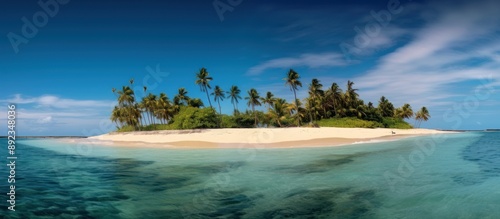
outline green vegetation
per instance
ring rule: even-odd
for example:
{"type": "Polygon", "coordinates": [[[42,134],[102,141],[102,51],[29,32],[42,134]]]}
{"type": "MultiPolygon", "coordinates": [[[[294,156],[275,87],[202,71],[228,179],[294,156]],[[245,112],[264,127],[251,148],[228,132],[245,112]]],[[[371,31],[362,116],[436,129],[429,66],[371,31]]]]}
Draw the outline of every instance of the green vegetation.
{"type": "Polygon", "coordinates": [[[412,129],[413,127],[402,119],[400,118],[396,118],[386,117],[384,118],[383,119],[383,126],[386,128],[405,129],[412,129]]]}
{"type": "Polygon", "coordinates": [[[135,131],[135,128],[132,126],[127,125],[122,127],[121,127],[116,131],[119,132],[130,132],[135,131]]]}
{"type": "Polygon", "coordinates": [[[319,126],[324,127],[334,127],[353,128],[380,128],[384,127],[383,124],[374,121],[370,121],[364,120],[354,117],[346,117],[344,118],[333,118],[321,120],[317,122],[319,126]]]}
{"type": "Polygon", "coordinates": [[[415,119],[417,124],[418,122],[418,127],[420,127],[422,121],[429,121],[427,120],[431,117],[429,112],[427,108],[426,107],[422,107],[416,114],[415,112],[415,119]]]}
{"type": "Polygon", "coordinates": [[[191,107],[185,107],[176,115],[174,117],[171,124],[169,124],[169,129],[190,129],[213,128],[218,128],[218,122],[217,115],[214,109],[210,108],[206,108],[202,109],[191,107]]]}
{"type": "Polygon", "coordinates": [[[255,88],[249,89],[244,99],[251,110],[239,111],[238,105],[242,92],[236,85],[231,86],[226,93],[221,86],[215,86],[213,90],[210,84],[214,79],[210,75],[207,69],[201,68],[196,75],[195,83],[200,87],[201,92],[205,94],[210,106],[206,106],[200,98],[191,98],[188,91],[184,88],[179,88],[177,93],[171,101],[164,92],[157,95],[147,92],[147,87],[143,87],[144,97],[138,101],[132,87],[134,80],[129,80],[130,86],[123,86],[120,90],[112,89],[118,101],[112,112],[110,119],[115,123],[119,132],[133,131],[193,129],[210,128],[240,128],[263,127],[294,127],[298,126],[311,127],[339,127],[386,128],[409,129],[413,127],[404,120],[416,119],[414,125],[419,127],[422,122],[427,120],[431,117],[427,108],[423,107],[415,114],[411,106],[407,103],[397,109],[385,96],[381,97],[376,107],[372,102],[365,103],[359,96],[358,89],[354,88],[354,82],[348,81],[344,92],[337,83],[333,83],[324,89],[320,80],[313,78],[308,86],[308,97],[301,100],[297,98],[297,91],[303,86],[299,73],[290,68],[284,79],[285,83],[293,93],[295,100],[288,102],[282,98],[277,97],[271,92],[267,91],[263,97],[255,88]],[[221,102],[229,98],[233,106],[233,115],[222,114],[221,102]],[[212,106],[210,95],[217,104],[218,112],[212,106]],[[266,109],[265,111],[258,110],[259,105],[266,109]]]}
{"type": "Polygon", "coordinates": [[[298,125],[299,126],[300,126],[299,105],[299,100],[297,99],[296,92],[298,89],[298,87],[302,87],[302,84],[300,80],[300,75],[292,69],[290,69],[288,73],[286,78],[282,79],[286,81],[285,84],[289,86],[291,91],[293,91],[294,97],[295,106],[297,114],[296,117],[298,125]]]}
{"type": "Polygon", "coordinates": [[[235,115],[222,115],[222,128],[250,128],[254,127],[254,116],[251,114],[245,113],[243,114],[239,113],[235,115]]]}

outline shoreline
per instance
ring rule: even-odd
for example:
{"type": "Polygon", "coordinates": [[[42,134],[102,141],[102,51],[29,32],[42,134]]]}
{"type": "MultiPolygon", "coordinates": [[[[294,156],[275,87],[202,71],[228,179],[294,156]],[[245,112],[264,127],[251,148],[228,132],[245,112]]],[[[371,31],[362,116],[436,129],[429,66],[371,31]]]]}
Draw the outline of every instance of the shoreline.
{"type": "Polygon", "coordinates": [[[405,130],[397,129],[387,129],[381,128],[377,129],[355,128],[255,128],[251,129],[215,129],[181,130],[144,131],[117,133],[115,132],[83,139],[62,140],[71,143],[80,143],[101,145],[117,147],[144,148],[187,149],[260,148],[299,148],[322,147],[332,147],[397,140],[413,137],[437,134],[451,134],[456,132],[434,130],[432,129],[409,129],[405,130]]]}

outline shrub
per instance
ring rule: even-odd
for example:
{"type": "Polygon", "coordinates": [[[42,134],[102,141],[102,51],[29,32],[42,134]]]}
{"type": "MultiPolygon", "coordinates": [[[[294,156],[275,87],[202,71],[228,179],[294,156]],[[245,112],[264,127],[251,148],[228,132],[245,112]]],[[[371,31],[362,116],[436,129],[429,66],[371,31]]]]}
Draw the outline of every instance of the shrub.
{"type": "Polygon", "coordinates": [[[224,128],[250,128],[254,127],[254,118],[253,114],[243,113],[238,113],[232,116],[228,115],[222,115],[222,120],[221,127],[224,128]]]}
{"type": "Polygon", "coordinates": [[[201,109],[192,107],[183,107],[178,114],[174,116],[171,123],[168,128],[177,130],[184,129],[189,129],[212,128],[218,128],[218,118],[216,113],[214,109],[210,108],[205,108],[201,109]]]}
{"type": "Polygon", "coordinates": [[[163,130],[168,130],[173,129],[169,126],[171,125],[163,124],[153,124],[155,125],[150,125],[143,127],[141,127],[141,131],[146,131],[163,130]]]}
{"type": "Polygon", "coordinates": [[[335,127],[354,128],[373,128],[384,127],[382,124],[374,121],[369,121],[363,120],[353,117],[346,117],[344,118],[336,118],[324,119],[317,122],[317,124],[321,127],[335,127]]]}
{"type": "Polygon", "coordinates": [[[405,129],[412,129],[413,127],[408,123],[402,119],[400,118],[384,117],[383,120],[383,124],[385,128],[405,129]]]}
{"type": "Polygon", "coordinates": [[[127,126],[129,125],[125,126],[124,126],[118,129],[117,128],[117,132],[130,132],[135,131],[135,128],[132,126],[127,126]]]}
{"type": "Polygon", "coordinates": [[[235,116],[223,115],[221,117],[221,128],[240,128],[236,120],[235,116]]]}

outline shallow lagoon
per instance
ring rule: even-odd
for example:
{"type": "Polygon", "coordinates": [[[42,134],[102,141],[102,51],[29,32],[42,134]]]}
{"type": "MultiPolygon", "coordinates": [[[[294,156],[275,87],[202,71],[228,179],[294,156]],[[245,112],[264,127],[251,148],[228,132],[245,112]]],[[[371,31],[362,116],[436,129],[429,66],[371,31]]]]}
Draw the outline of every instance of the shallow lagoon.
{"type": "MultiPolygon", "coordinates": [[[[1,211],[5,218],[427,218],[499,218],[500,210],[496,206],[500,201],[500,133],[470,133],[443,135],[438,138],[427,136],[394,141],[324,148],[284,149],[216,149],[181,150],[104,147],[99,146],[81,147],[51,140],[18,140],[16,213],[7,212],[7,202],[1,211]],[[433,150],[422,151],[421,147],[431,148],[429,142],[437,143],[433,150]]],[[[6,182],[2,181],[1,189],[8,192],[6,182]]],[[[6,169],[2,169],[1,175],[8,176],[6,169]]]]}

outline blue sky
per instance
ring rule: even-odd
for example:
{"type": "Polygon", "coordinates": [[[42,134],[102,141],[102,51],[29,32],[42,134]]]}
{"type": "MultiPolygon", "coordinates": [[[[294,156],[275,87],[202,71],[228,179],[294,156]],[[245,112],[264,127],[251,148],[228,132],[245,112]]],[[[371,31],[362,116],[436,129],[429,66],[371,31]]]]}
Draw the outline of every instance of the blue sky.
{"type": "MultiPolygon", "coordinates": [[[[1,11],[0,69],[3,75],[0,89],[1,119],[0,131],[5,133],[7,104],[16,102],[19,116],[18,135],[92,135],[111,131],[108,118],[115,99],[110,88],[119,88],[134,77],[138,91],[144,83],[155,93],[165,92],[172,98],[179,87],[186,87],[190,97],[198,97],[207,102],[206,97],[194,83],[195,72],[205,66],[214,78],[212,85],[218,85],[227,90],[232,85],[238,85],[244,92],[255,87],[262,95],[269,90],[281,97],[291,100],[293,96],[282,80],[290,67],[301,73],[304,86],[297,95],[302,98],[306,96],[307,85],[312,78],[318,78],[327,87],[334,81],[343,85],[353,79],[362,99],[376,103],[383,94],[397,106],[408,102],[415,108],[428,107],[433,118],[422,127],[448,129],[482,129],[499,127],[500,98],[497,91],[500,85],[500,15],[497,11],[500,5],[498,1],[365,1],[157,1],[114,1],[44,0],[40,2],[57,3],[57,10],[52,4],[48,15],[38,1],[24,1],[4,2],[1,11]],[[23,17],[30,23],[35,19],[36,35],[28,31],[23,17]]],[[[233,109],[229,100],[222,102],[223,112],[229,113],[233,109]]],[[[239,105],[240,109],[247,106],[243,101],[239,105]]]]}

